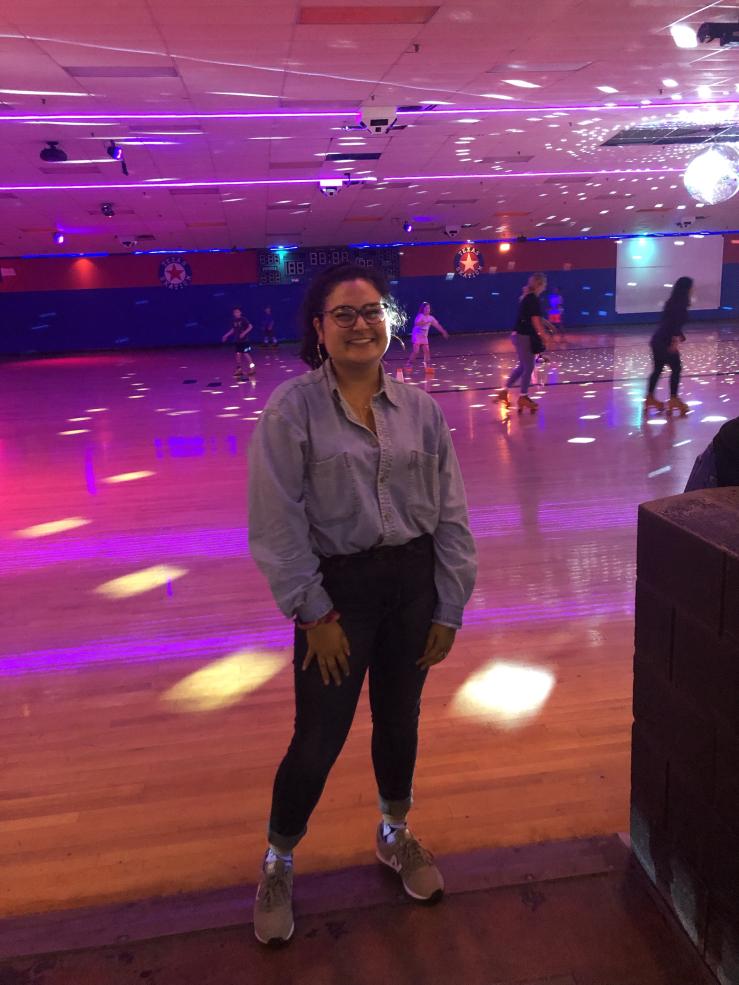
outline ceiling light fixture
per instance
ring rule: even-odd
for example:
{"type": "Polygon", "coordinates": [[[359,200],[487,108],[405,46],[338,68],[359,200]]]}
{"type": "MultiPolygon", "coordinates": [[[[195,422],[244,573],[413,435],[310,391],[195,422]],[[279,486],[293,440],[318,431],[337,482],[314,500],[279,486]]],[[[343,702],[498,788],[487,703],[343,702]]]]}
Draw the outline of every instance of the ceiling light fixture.
{"type": "Polygon", "coordinates": [[[117,161],[121,160],[123,156],[123,148],[116,145],[115,141],[111,140],[106,150],[109,157],[117,161]]]}
{"type": "Polygon", "coordinates": [[[694,48],[698,46],[698,38],[695,30],[684,23],[678,23],[670,26],[670,33],[677,47],[686,49],[690,48],[694,48]]]}
{"type": "Polygon", "coordinates": [[[516,79],[504,79],[503,82],[512,86],[520,88],[532,89],[541,87],[539,84],[533,83],[526,80],[516,79]]]}
{"type": "Polygon", "coordinates": [[[53,233],[53,242],[59,245],[63,244],[65,239],[64,233],[58,230],[53,233]]]}
{"type": "Polygon", "coordinates": [[[679,84],[676,80],[670,78],[666,78],[661,80],[662,85],[667,88],[677,88],[679,84]]]}
{"type": "Polygon", "coordinates": [[[102,215],[108,218],[112,218],[116,215],[112,204],[107,202],[101,204],[100,209],[102,215]]]}
{"type": "Polygon", "coordinates": [[[89,97],[90,94],[81,92],[52,91],[38,90],[29,90],[1,88],[0,94],[17,95],[23,95],[47,97],[51,96],[70,97],[89,97]]]}
{"type": "Polygon", "coordinates": [[[615,94],[619,92],[619,90],[609,85],[600,85],[595,87],[605,94],[615,94]]]}

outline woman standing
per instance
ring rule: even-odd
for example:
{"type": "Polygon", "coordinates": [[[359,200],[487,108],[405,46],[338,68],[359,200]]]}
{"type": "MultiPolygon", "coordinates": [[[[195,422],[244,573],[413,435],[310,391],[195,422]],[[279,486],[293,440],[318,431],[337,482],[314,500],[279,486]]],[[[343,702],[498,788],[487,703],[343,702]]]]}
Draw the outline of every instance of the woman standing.
{"type": "Polygon", "coordinates": [[[512,337],[518,356],[518,364],[507,379],[505,387],[498,392],[497,399],[507,407],[511,406],[508,389],[520,379],[520,395],[517,406],[519,414],[526,408],[533,414],[538,408],[537,404],[527,396],[535,361],[536,355],[546,349],[542,340],[543,325],[542,312],[539,297],[546,288],[547,281],[545,275],[540,272],[531,275],[520,297],[516,326],[512,337]]]}
{"type": "Polygon", "coordinates": [[[428,669],[448,656],[474,583],[476,563],[461,475],[449,431],[438,404],[424,392],[404,386],[385,374],[381,365],[397,314],[383,276],[372,269],[342,264],[316,277],[303,303],[304,338],[301,356],[314,370],[275,388],[255,432],[250,451],[249,540],[253,558],[267,578],[280,611],[296,621],[294,647],[295,731],[275,779],[264,867],[254,907],[255,934],[262,943],[289,939],[293,931],[292,894],[292,852],[303,837],[330,770],[349,733],[364,678],[368,671],[373,725],[372,754],[381,814],[374,847],[379,860],[397,871],[409,896],[427,901],[441,897],[445,883],[430,854],[408,830],[406,819],[411,804],[421,693],[428,669]]]}
{"type": "Polygon", "coordinates": [[[430,327],[433,326],[448,341],[449,335],[439,322],[431,313],[431,305],[427,302],[422,302],[414,322],[411,339],[413,348],[406,367],[406,371],[411,371],[419,352],[422,352],[424,368],[428,370],[430,366],[430,350],[428,337],[430,327]]]}
{"type": "Polygon", "coordinates": [[[679,343],[686,340],[682,328],[688,317],[693,281],[690,277],[684,276],[678,278],[664,307],[659,325],[650,341],[652,352],[654,368],[648,382],[648,390],[643,411],[647,415],[651,406],[662,412],[666,406],[653,395],[665,365],[670,366],[670,397],[667,405],[668,415],[674,409],[678,410],[681,416],[685,416],[689,410],[688,405],[679,398],[678,393],[682,365],[679,350],[679,343]]]}

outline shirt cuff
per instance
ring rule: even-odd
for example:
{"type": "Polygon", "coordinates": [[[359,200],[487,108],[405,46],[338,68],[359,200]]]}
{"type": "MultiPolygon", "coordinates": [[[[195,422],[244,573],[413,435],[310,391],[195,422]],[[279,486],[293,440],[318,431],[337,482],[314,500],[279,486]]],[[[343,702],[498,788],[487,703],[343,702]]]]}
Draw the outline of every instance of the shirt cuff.
{"type": "Polygon", "coordinates": [[[463,607],[446,603],[438,602],[432,620],[436,624],[444,625],[450,628],[459,629],[462,625],[463,607]]]}
{"type": "Polygon", "coordinates": [[[319,587],[305,602],[296,609],[295,615],[300,623],[309,623],[320,619],[335,608],[330,598],[323,588],[319,587]]]}

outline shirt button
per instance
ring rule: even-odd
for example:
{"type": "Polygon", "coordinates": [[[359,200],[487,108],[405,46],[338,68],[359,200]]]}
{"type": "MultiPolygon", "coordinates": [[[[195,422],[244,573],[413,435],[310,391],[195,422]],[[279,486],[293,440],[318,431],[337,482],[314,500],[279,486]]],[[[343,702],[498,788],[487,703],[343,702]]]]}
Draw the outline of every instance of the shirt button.
{"type": "Polygon", "coordinates": [[[387,521],[391,520],[390,519],[390,513],[384,513],[383,515],[383,519],[387,521]]]}

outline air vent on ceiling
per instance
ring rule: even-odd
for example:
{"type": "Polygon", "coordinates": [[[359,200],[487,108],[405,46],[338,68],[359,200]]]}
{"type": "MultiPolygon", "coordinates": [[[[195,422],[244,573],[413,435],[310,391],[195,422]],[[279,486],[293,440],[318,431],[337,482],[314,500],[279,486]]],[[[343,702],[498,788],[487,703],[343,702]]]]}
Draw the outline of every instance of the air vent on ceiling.
{"type": "Polygon", "coordinates": [[[453,206],[468,205],[476,205],[478,200],[474,199],[462,199],[440,198],[434,203],[437,205],[449,205],[453,206]]]}
{"type": "Polygon", "coordinates": [[[686,145],[719,142],[719,143],[739,141],[739,122],[725,124],[714,124],[682,126],[660,125],[627,128],[616,133],[604,142],[602,146],[661,145],[686,145]]]}
{"type": "Polygon", "coordinates": [[[439,104],[431,103],[426,104],[415,104],[403,105],[398,107],[398,112],[409,113],[427,113],[431,112],[437,108],[439,104]]]}
{"type": "Polygon", "coordinates": [[[198,123],[192,123],[188,121],[184,121],[180,124],[166,122],[159,124],[155,121],[146,125],[128,125],[128,131],[132,134],[150,134],[154,131],[158,134],[168,134],[177,135],[184,131],[188,133],[198,132],[199,133],[203,132],[203,126],[198,123]]]}
{"type": "Polygon", "coordinates": [[[540,63],[533,62],[529,63],[498,64],[487,70],[485,74],[494,74],[499,75],[505,72],[514,71],[536,73],[549,73],[576,72],[588,67],[593,63],[589,61],[560,62],[548,61],[540,63]]]}
{"type": "Polygon", "coordinates": [[[320,166],[315,159],[311,161],[271,161],[269,164],[269,170],[313,169],[314,170],[320,166]]]}
{"type": "Polygon", "coordinates": [[[347,162],[370,161],[379,160],[381,156],[381,152],[364,152],[356,153],[349,152],[345,153],[330,153],[326,155],[325,162],[347,162]]]}
{"type": "Polygon", "coordinates": [[[138,242],[150,242],[155,240],[155,235],[148,233],[144,233],[138,234],[134,237],[138,242]]]}
{"type": "Polygon", "coordinates": [[[182,196],[205,195],[220,195],[221,191],[220,186],[207,186],[203,187],[178,187],[169,189],[170,195],[177,197],[182,196]]]}
{"type": "Polygon", "coordinates": [[[346,110],[350,112],[357,110],[361,107],[361,100],[355,100],[338,99],[332,100],[296,98],[283,97],[278,100],[278,106],[281,108],[288,108],[297,111],[303,110],[307,111],[334,110],[346,110]]]}
{"type": "Polygon", "coordinates": [[[135,78],[175,78],[180,77],[175,67],[165,65],[147,66],[116,66],[104,65],[102,66],[64,66],[63,70],[75,78],[124,78],[128,79],[135,78]]]}
{"type": "Polygon", "coordinates": [[[494,155],[490,156],[482,157],[482,163],[491,164],[524,164],[529,162],[533,159],[533,155],[494,155]]]}
{"type": "Polygon", "coordinates": [[[78,165],[72,164],[68,165],[62,164],[55,164],[53,165],[41,166],[39,169],[41,173],[65,178],[71,175],[82,174],[100,174],[101,170],[99,166],[92,164],[78,165]]]}
{"type": "Polygon", "coordinates": [[[593,175],[578,174],[576,175],[566,175],[554,177],[549,177],[544,180],[544,183],[549,184],[560,184],[583,183],[591,182],[593,175]]]}
{"type": "Polygon", "coordinates": [[[341,4],[341,6],[304,5],[299,8],[297,24],[348,26],[348,25],[374,25],[427,24],[440,8],[436,5],[420,5],[416,6],[396,5],[366,6],[341,4]]]}

